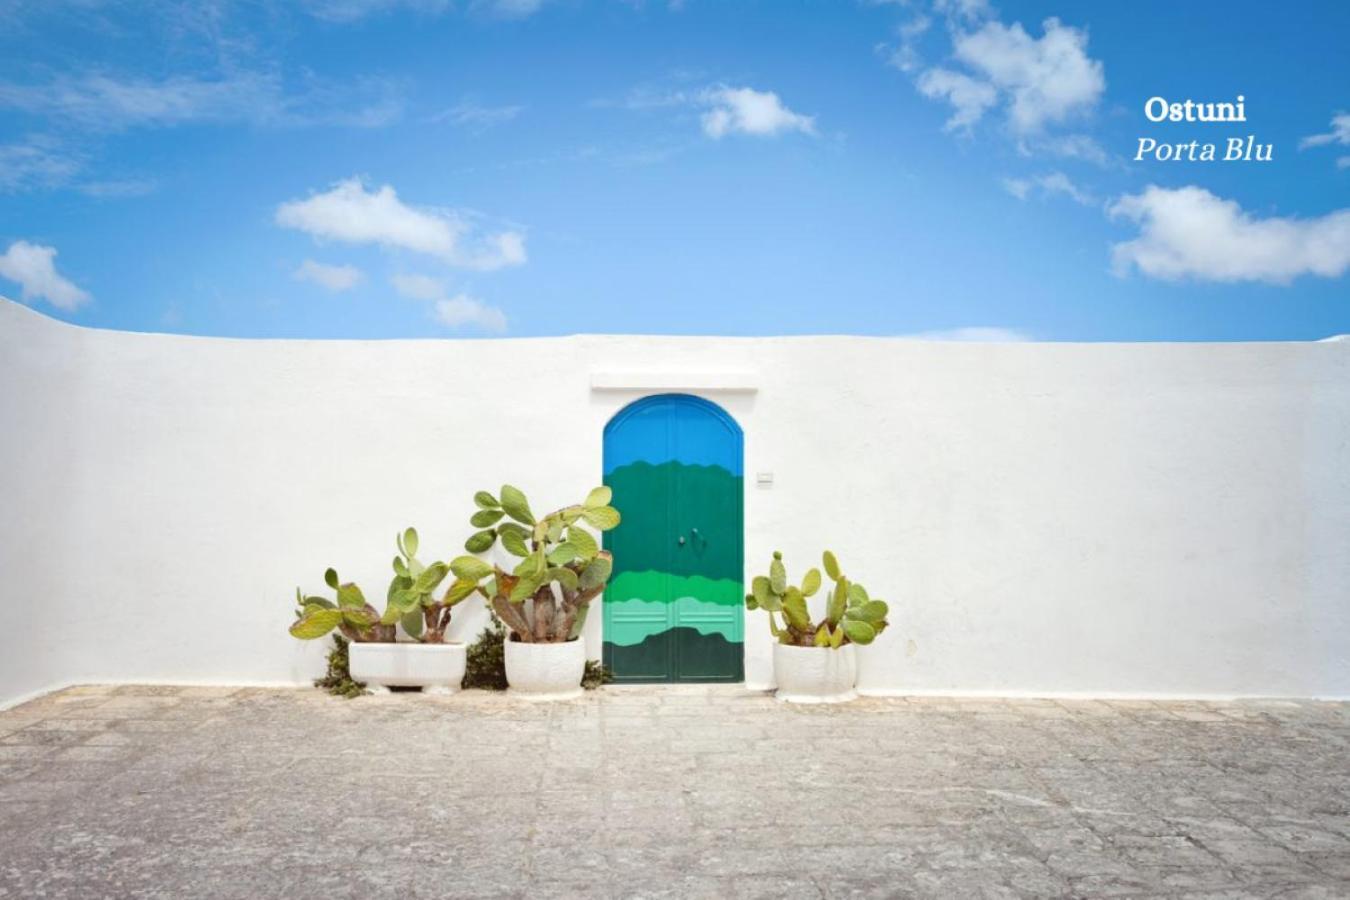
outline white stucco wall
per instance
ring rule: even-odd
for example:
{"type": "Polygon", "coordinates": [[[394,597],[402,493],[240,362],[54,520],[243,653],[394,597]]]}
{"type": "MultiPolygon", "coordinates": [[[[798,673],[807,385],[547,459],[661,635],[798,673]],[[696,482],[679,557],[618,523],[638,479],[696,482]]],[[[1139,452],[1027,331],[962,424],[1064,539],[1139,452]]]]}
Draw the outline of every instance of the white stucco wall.
{"type": "MultiPolygon", "coordinates": [[[[870,691],[1203,696],[1350,696],[1350,344],[952,344],[881,339],[598,337],[480,341],[246,341],[82,330],[0,302],[0,481],[4,510],[0,520],[0,702],[61,683],[101,680],[302,683],[321,668],[321,647],[288,636],[293,586],[318,590],[328,564],[381,599],[397,529],[415,524],[428,554],[455,555],[467,533],[472,491],[510,481],[527,490],[536,509],[565,504],[600,480],[602,427],[623,404],[664,387],[685,387],[725,406],[746,431],[746,558],[752,574],[781,548],[795,577],[831,546],[853,576],[893,604],[892,628],[861,656],[861,687],[870,691]],[[774,472],[772,488],[754,485],[759,471],[774,472]]],[[[768,626],[754,615],[747,620],[747,683],[771,684],[768,626]]],[[[484,617],[476,608],[457,615],[452,635],[471,639],[484,617]]],[[[600,615],[591,616],[586,640],[598,657],[600,615]]]]}

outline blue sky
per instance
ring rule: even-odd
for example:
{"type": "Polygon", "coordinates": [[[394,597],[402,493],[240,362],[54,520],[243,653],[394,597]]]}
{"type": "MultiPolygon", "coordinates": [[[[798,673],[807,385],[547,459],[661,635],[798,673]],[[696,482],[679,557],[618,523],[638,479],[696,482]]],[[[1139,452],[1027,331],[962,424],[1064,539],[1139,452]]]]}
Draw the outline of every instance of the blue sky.
{"type": "Polygon", "coordinates": [[[792,2],[561,0],[230,0],[176,4],[141,0],[0,0],[0,293],[59,318],[95,327],[257,337],[415,337],[628,332],[738,334],[853,333],[1082,340],[1313,340],[1350,330],[1350,4],[982,3],[975,0],[792,2]],[[1274,147],[1272,162],[1134,161],[1138,140],[1219,142],[1250,134],[1274,147]],[[1152,123],[1143,116],[1147,98],[1229,102],[1244,95],[1246,123],[1152,123]]]}

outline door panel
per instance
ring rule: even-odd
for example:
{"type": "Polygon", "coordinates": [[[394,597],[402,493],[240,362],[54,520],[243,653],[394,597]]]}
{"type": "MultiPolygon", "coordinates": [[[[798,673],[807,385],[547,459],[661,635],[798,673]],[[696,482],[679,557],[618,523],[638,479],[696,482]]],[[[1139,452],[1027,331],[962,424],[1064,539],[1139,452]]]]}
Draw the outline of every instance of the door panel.
{"type": "Polygon", "coordinates": [[[605,535],[606,547],[614,553],[615,569],[604,599],[605,662],[618,681],[740,681],[743,677],[742,507],[741,432],[732,419],[716,405],[685,395],[663,395],[642,400],[619,412],[605,431],[605,483],[614,490],[613,504],[623,513],[622,524],[605,535]]]}

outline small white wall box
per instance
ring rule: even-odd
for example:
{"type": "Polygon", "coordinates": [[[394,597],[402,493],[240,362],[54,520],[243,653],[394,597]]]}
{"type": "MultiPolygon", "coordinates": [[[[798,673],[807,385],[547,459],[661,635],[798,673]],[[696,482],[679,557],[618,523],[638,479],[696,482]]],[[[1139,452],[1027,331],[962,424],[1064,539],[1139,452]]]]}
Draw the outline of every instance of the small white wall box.
{"type": "Polygon", "coordinates": [[[760,487],[768,488],[773,486],[774,478],[774,472],[762,471],[756,473],[756,484],[760,487]]]}

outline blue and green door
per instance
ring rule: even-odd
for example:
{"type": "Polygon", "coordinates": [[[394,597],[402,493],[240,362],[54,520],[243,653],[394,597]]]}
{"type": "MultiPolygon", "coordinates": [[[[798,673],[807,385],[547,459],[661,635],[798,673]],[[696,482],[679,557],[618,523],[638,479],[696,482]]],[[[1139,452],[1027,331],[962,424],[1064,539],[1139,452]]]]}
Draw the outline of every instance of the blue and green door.
{"type": "Polygon", "coordinates": [[[734,420],[717,405],[690,395],[670,394],[647,397],[624,408],[607,425],[604,436],[604,483],[613,489],[613,503],[622,512],[622,524],[605,535],[605,546],[613,552],[615,568],[604,597],[604,661],[617,682],[738,682],[743,680],[743,541],[742,432],[734,420]]]}

